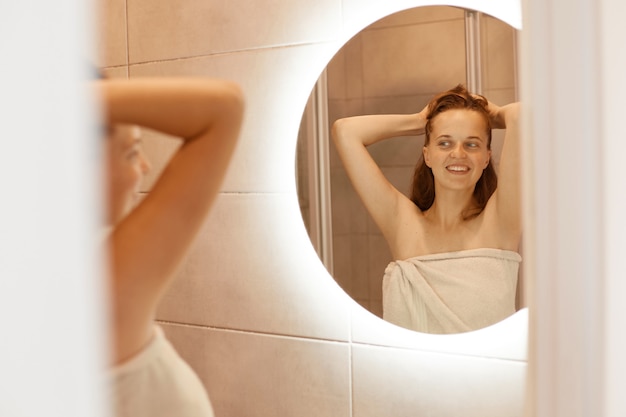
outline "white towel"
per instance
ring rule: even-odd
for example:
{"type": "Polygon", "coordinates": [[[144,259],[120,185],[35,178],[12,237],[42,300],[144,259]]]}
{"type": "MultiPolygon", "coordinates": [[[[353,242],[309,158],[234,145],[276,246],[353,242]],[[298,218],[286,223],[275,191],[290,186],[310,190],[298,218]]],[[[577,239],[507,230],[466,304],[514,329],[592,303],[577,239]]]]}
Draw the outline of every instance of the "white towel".
{"type": "Polygon", "coordinates": [[[115,417],[214,417],[213,410],[206,392],[201,381],[191,368],[178,354],[170,343],[165,337],[161,328],[156,325],[154,338],[143,350],[127,361],[115,367],[109,372],[110,384],[110,398],[115,417]]]}
{"type": "Polygon", "coordinates": [[[499,249],[484,248],[420,256],[401,261],[394,261],[387,266],[383,280],[383,318],[396,325],[420,332],[440,334],[466,332],[489,326],[515,313],[515,298],[519,265],[521,257],[518,253],[499,249]]]}

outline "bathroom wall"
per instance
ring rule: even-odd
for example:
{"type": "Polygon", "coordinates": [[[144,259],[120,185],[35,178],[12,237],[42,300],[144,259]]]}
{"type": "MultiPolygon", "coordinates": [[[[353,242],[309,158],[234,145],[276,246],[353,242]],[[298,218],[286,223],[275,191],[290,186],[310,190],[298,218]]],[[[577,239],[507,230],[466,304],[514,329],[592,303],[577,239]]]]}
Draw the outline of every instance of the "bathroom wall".
{"type": "MultiPolygon", "coordinates": [[[[101,13],[101,66],[110,77],[171,76],[208,76],[228,78],[240,82],[247,98],[247,111],[240,142],[218,200],[195,245],[162,303],[158,317],[168,336],[200,376],[209,391],[217,416],[323,416],[358,417],[387,415],[402,416],[521,416],[525,366],[524,352],[505,359],[482,354],[460,354],[454,349],[466,339],[451,338],[451,349],[430,349],[385,342],[377,333],[388,334],[390,327],[364,312],[341,291],[314,254],[300,216],[294,177],[295,140],[306,99],[319,73],[345,40],[384,15],[422,2],[414,0],[384,5],[377,1],[337,0],[240,0],[232,3],[213,0],[106,0],[101,13]]],[[[178,143],[174,139],[146,132],[145,149],[155,168],[142,189],[147,193],[160,169],[178,143]]]]}
{"type": "MultiPolygon", "coordinates": [[[[370,26],[349,41],[330,62],[327,71],[329,99],[329,123],[339,118],[364,114],[409,113],[420,111],[434,95],[461,83],[466,85],[465,34],[465,11],[459,8],[439,6],[414,9],[389,16],[370,26]]],[[[333,249],[333,274],[342,288],[360,304],[374,314],[382,317],[382,278],[386,265],[393,260],[385,240],[367,212],[352,187],[334,146],[330,146],[333,249]]],[[[497,19],[483,14],[481,22],[482,93],[495,103],[501,105],[516,101],[516,36],[513,28],[497,19]]],[[[415,167],[423,145],[423,137],[396,138],[368,148],[375,161],[392,184],[408,196],[415,167]]],[[[503,140],[503,131],[495,130],[493,140],[494,162],[497,166],[503,140]]],[[[307,190],[298,190],[301,196],[307,190]]]]}

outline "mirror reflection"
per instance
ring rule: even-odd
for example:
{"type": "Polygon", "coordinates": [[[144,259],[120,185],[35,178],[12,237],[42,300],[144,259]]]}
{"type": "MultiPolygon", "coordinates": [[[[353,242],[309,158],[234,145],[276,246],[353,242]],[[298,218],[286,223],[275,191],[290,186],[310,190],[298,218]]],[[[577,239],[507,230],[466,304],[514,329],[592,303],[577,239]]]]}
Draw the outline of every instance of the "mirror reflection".
{"type": "Polygon", "coordinates": [[[462,9],[438,6],[417,8],[394,14],[369,26],[348,42],[331,61],[313,93],[302,122],[298,146],[298,189],[303,217],[313,243],[330,272],[347,293],[369,311],[393,323],[416,331],[432,333],[454,333],[478,329],[499,321],[523,306],[518,276],[521,231],[517,139],[517,99],[516,64],[516,30],[495,18],[462,9]]]}

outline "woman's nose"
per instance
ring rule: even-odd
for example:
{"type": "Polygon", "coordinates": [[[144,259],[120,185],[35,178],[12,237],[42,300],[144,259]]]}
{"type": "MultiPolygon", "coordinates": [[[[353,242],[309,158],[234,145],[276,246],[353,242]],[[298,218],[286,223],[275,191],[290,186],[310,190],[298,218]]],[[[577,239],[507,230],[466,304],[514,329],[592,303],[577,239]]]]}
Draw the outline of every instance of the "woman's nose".
{"type": "Polygon", "coordinates": [[[148,174],[151,170],[151,165],[143,153],[140,155],[141,159],[141,168],[142,172],[144,175],[148,174]]]}
{"type": "Polygon", "coordinates": [[[451,156],[455,158],[463,158],[466,156],[465,149],[464,150],[463,144],[459,143],[454,146],[451,151],[451,156]]]}

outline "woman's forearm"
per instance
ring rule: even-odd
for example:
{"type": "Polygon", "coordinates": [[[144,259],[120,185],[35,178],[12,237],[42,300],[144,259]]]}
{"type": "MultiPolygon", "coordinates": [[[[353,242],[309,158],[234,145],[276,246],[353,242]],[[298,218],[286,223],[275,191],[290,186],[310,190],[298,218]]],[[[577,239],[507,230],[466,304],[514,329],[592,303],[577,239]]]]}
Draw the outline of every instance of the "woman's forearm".
{"type": "Polygon", "coordinates": [[[519,112],[520,104],[519,102],[515,102],[502,107],[503,118],[505,126],[508,128],[513,127],[517,127],[519,120],[519,112]]]}
{"type": "Polygon", "coordinates": [[[393,137],[401,136],[418,135],[423,133],[426,122],[425,117],[420,113],[413,114],[370,115],[351,117],[337,120],[333,125],[332,132],[333,139],[337,142],[345,140],[356,141],[360,142],[363,146],[368,146],[379,141],[393,137]]]}
{"type": "Polygon", "coordinates": [[[489,102],[489,108],[488,108],[490,119],[492,129],[506,129],[518,124],[519,118],[519,102],[514,102],[501,107],[489,102]]]}
{"type": "Polygon", "coordinates": [[[169,79],[147,78],[144,79],[97,81],[97,87],[105,102],[104,117],[107,123],[112,124],[121,123],[136,124],[186,139],[192,139],[202,134],[225,118],[224,116],[233,111],[233,107],[242,107],[242,97],[239,88],[229,81],[206,79],[169,79]]]}

